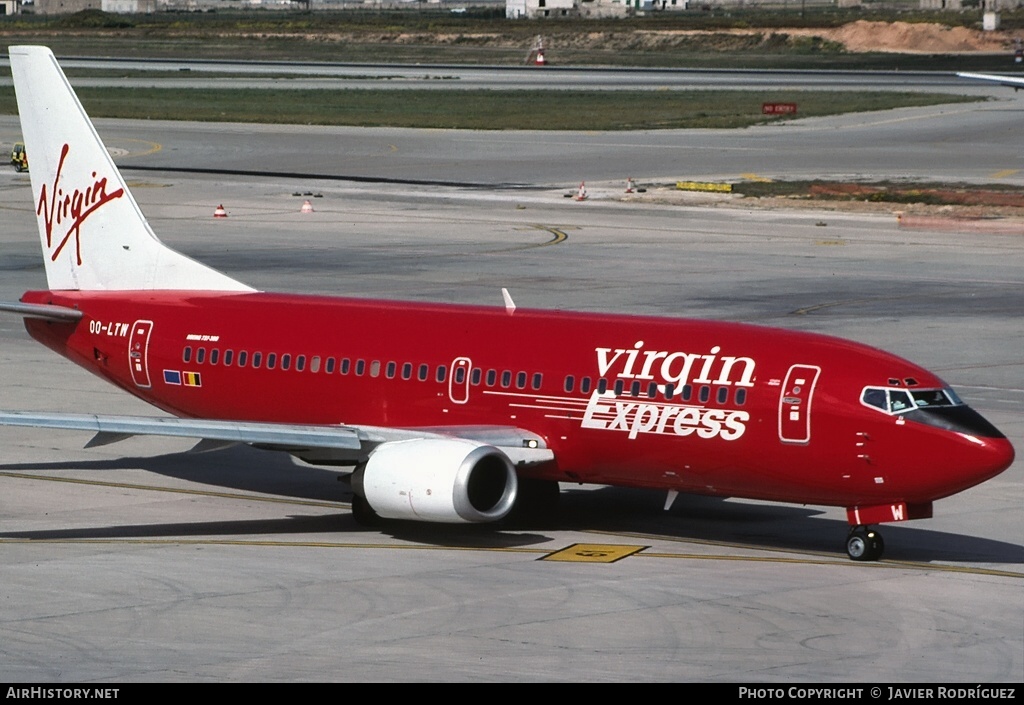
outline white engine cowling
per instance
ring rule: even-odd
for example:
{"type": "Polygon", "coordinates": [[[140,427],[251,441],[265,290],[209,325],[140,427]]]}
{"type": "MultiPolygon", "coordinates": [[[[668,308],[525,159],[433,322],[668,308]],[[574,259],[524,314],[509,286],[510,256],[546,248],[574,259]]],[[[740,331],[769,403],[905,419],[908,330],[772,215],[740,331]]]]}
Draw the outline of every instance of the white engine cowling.
{"type": "Polygon", "coordinates": [[[382,444],[371,453],[366,463],[352,475],[353,488],[381,518],[447,523],[480,523],[500,520],[510,512],[515,502],[518,488],[517,476],[509,458],[495,447],[464,440],[439,438],[391,442],[382,444]]]}

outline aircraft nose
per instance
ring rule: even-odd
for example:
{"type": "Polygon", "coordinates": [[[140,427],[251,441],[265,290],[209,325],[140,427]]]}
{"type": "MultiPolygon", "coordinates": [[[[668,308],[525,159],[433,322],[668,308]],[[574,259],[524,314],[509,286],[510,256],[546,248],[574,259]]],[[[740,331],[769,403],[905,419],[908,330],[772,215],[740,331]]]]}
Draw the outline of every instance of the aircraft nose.
{"type": "Polygon", "coordinates": [[[995,476],[1008,468],[1014,460],[1015,452],[1011,443],[994,425],[966,404],[909,413],[908,417],[954,433],[946,436],[953,443],[936,445],[932,448],[943,467],[950,472],[946,479],[960,486],[954,491],[960,491],[995,476]]]}
{"type": "Polygon", "coordinates": [[[968,406],[951,407],[940,414],[923,414],[912,418],[921,418],[929,425],[936,426],[947,432],[931,436],[931,441],[920,448],[917,456],[925,463],[918,478],[924,491],[920,499],[930,501],[952,495],[984,482],[1007,469],[1015,460],[1015,451],[1009,440],[993,425],[968,406]]]}
{"type": "Polygon", "coordinates": [[[979,456],[978,469],[979,481],[983,481],[1000,473],[1009,467],[1015,459],[1015,451],[1009,440],[1004,437],[979,439],[983,449],[979,456]]]}

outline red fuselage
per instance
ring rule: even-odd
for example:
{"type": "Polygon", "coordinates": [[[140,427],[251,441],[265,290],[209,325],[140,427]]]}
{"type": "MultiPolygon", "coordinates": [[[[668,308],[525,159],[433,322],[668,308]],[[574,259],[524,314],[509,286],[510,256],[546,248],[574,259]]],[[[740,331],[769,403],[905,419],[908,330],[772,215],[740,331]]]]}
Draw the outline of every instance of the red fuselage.
{"type": "Polygon", "coordinates": [[[863,403],[865,388],[924,390],[944,388],[943,381],[911,362],[863,345],[825,336],[721,322],[492,308],[253,293],[28,291],[21,301],[79,308],[85,316],[76,324],[25,319],[30,334],[59,353],[161,409],[185,417],[311,424],[344,424],[393,427],[514,426],[542,435],[556,460],[528,470],[530,477],[848,507],[903,503],[924,505],[982,482],[1007,468],[1014,457],[1010,442],[965,405],[941,418],[898,414],[863,403]]]}

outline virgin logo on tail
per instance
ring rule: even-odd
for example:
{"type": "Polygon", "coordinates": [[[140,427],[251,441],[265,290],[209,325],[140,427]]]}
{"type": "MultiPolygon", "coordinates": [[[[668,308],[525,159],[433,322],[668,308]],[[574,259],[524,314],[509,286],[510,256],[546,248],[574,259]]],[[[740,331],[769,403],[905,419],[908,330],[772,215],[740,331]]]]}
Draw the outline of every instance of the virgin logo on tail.
{"type": "Polygon", "coordinates": [[[83,190],[76,188],[70,192],[58,186],[66,158],[70,151],[70,146],[65,142],[62,149],[54,180],[48,195],[47,184],[42,185],[37,208],[37,216],[43,216],[45,227],[47,248],[51,250],[51,261],[55,261],[71,237],[75,238],[77,264],[82,265],[80,234],[81,225],[91,214],[110,201],[120,198],[124,195],[124,188],[118,188],[115,192],[107,193],[107,177],[97,178],[97,172],[93,171],[90,177],[95,181],[83,190]],[[53,230],[55,225],[64,232],[55,248],[53,230]]]}

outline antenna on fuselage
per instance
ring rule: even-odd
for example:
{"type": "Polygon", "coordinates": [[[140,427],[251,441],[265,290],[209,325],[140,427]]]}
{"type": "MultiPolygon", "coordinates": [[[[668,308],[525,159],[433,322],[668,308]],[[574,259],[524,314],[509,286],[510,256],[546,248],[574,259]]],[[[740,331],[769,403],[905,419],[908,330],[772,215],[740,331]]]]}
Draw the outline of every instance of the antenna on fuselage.
{"type": "Polygon", "coordinates": [[[505,287],[501,289],[505,305],[506,312],[511,315],[515,312],[516,306],[509,292],[505,287]]]}

